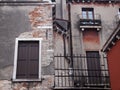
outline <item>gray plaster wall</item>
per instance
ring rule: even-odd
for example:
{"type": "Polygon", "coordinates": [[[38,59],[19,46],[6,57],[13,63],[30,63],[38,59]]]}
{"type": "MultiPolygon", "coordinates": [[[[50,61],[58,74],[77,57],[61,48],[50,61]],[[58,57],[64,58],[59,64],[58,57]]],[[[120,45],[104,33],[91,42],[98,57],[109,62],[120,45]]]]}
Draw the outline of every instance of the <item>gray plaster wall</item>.
{"type": "Polygon", "coordinates": [[[29,11],[30,11],[29,7],[19,7],[15,6],[11,7],[7,6],[0,6],[0,79],[10,79],[12,76],[13,65],[14,59],[14,52],[15,38],[19,36],[21,33],[26,32],[31,30],[30,22],[29,21],[28,16],[27,16],[29,11]]]}
{"type": "MultiPolygon", "coordinates": [[[[96,3],[85,4],[79,3],[81,4],[71,4],[71,19],[72,27],[71,25],[72,29],[73,43],[73,49],[74,53],[85,54],[83,42],[83,36],[82,32],[83,33],[80,29],[79,27],[79,23],[80,17],[79,19],[79,14],[82,14],[82,8],[94,8],[94,13],[96,14],[100,14],[101,16],[102,25],[102,29],[98,32],[99,34],[100,42],[100,46],[99,50],[100,50],[108,38],[115,29],[117,25],[116,23],[116,19],[115,17],[118,13],[120,5],[120,4],[96,4],[98,3],[94,4],[96,3]]],[[[94,48],[94,45],[93,46],[94,48]]]]}

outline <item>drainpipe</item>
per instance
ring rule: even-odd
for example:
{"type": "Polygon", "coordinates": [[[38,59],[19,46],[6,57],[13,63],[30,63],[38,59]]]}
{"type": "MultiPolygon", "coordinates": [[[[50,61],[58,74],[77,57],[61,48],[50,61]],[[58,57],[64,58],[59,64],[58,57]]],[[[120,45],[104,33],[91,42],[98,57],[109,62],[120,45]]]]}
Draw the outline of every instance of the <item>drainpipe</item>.
{"type": "Polygon", "coordinates": [[[70,46],[70,58],[71,58],[70,63],[70,67],[72,70],[73,66],[73,51],[72,40],[72,36],[71,23],[71,5],[72,4],[68,3],[68,13],[69,25],[69,34],[70,46]]]}
{"type": "Polygon", "coordinates": [[[66,46],[65,35],[63,35],[63,39],[64,45],[64,55],[66,58],[66,46]]]}

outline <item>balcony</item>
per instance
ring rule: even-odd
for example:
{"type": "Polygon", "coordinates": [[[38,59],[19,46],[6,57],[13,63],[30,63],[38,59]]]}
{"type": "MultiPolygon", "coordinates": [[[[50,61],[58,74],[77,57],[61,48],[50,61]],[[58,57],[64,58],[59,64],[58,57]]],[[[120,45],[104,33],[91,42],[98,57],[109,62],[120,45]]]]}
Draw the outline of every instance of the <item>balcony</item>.
{"type": "Polygon", "coordinates": [[[89,28],[97,28],[97,30],[101,29],[101,16],[98,14],[94,14],[93,18],[89,19],[91,18],[84,18],[82,14],[79,15],[80,21],[79,20],[80,25],[79,23],[80,27],[80,29],[89,28]]]}
{"type": "Polygon", "coordinates": [[[55,64],[55,68],[54,83],[54,90],[110,90],[110,86],[108,70],[106,57],[102,57],[104,58],[94,56],[90,57],[85,56],[81,55],[74,55],[73,58],[73,67],[71,68],[69,64],[70,64],[70,61],[67,59],[71,57],[70,56],[66,56],[66,57],[62,55],[58,55],[54,57],[55,64]],[[97,62],[100,61],[100,63],[97,62]]]}

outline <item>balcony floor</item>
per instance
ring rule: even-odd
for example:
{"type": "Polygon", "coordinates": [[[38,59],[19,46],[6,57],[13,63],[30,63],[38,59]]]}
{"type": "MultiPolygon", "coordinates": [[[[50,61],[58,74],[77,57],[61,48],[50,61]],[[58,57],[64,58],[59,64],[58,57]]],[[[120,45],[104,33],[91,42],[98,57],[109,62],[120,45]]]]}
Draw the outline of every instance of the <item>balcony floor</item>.
{"type": "Polygon", "coordinates": [[[88,87],[90,88],[86,87],[80,87],[82,88],[76,87],[56,87],[52,90],[111,90],[111,88],[96,88],[88,87]]]}

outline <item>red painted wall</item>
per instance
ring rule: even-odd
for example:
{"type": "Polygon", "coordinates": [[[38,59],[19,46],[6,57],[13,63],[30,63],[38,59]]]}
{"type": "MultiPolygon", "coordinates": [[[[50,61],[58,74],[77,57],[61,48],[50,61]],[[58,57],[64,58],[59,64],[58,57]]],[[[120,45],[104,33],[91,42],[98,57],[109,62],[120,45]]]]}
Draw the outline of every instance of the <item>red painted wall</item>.
{"type": "Polygon", "coordinates": [[[108,65],[110,73],[110,78],[111,86],[112,90],[120,90],[120,40],[116,42],[116,43],[107,54],[108,56],[108,65]]]}

